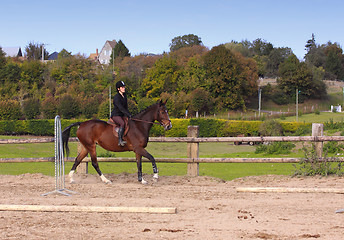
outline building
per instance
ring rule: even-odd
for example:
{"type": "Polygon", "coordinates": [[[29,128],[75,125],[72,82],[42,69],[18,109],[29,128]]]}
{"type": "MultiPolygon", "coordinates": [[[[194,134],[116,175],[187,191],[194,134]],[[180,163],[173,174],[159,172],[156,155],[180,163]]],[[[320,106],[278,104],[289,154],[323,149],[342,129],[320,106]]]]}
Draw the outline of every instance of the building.
{"type": "Polygon", "coordinates": [[[114,48],[117,43],[116,40],[108,41],[110,40],[106,41],[102,49],[99,54],[98,59],[101,64],[109,64],[113,48],[114,48]]]}
{"type": "Polygon", "coordinates": [[[87,58],[94,61],[98,61],[99,56],[98,49],[96,49],[96,53],[91,53],[89,57],[87,58]]]}
{"type": "Polygon", "coordinates": [[[4,52],[6,57],[23,57],[22,52],[20,47],[6,47],[2,48],[3,51],[4,52]]]}

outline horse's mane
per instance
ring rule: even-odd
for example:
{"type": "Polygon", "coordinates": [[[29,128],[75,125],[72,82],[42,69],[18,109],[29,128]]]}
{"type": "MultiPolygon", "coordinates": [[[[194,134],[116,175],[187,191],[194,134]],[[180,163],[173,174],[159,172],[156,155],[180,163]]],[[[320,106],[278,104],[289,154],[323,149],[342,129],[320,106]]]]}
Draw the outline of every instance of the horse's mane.
{"type": "Polygon", "coordinates": [[[155,103],[151,105],[142,110],[138,113],[134,115],[136,117],[142,115],[142,114],[147,112],[154,107],[157,107],[155,106],[159,104],[157,103],[155,103]]]}

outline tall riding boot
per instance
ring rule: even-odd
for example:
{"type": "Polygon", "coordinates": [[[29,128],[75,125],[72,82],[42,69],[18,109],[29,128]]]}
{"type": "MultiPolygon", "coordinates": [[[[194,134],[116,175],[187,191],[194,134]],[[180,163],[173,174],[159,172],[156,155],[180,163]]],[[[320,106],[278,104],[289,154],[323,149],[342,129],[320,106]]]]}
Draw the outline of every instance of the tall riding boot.
{"type": "Polygon", "coordinates": [[[118,136],[119,140],[118,142],[118,146],[124,146],[127,142],[123,140],[124,128],[122,127],[120,127],[118,131],[118,136]]]}

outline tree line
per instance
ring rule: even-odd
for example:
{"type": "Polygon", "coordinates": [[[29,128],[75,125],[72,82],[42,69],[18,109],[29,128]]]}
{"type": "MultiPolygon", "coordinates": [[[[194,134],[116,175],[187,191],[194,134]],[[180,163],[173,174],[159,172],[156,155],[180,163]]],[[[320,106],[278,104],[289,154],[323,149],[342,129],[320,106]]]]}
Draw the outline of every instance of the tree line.
{"type": "MultiPolygon", "coordinates": [[[[239,42],[234,41],[207,49],[197,35],[189,34],[172,39],[169,52],[158,55],[143,54],[132,56],[122,41],[118,42],[113,52],[114,61],[107,65],[102,65],[79,54],[73,55],[64,49],[59,53],[57,61],[41,62],[43,45],[31,43],[26,48],[27,60],[6,57],[0,47],[0,119],[16,119],[53,118],[57,113],[65,118],[107,118],[109,113],[109,88],[115,95],[115,82],[121,80],[126,83],[130,110],[135,114],[160,99],[167,99],[171,117],[183,117],[186,109],[191,114],[198,112],[214,113],[232,109],[245,110],[257,101],[258,79],[265,77],[277,78],[277,86],[267,85],[263,89],[265,99],[270,99],[279,104],[283,104],[294,101],[296,88],[302,92],[302,99],[323,98],[327,96],[324,78],[344,80],[344,60],[342,50],[337,43],[316,44],[314,34],[306,44],[307,53],[304,61],[300,61],[289,48],[274,47],[273,44],[259,38],[251,42],[246,40],[239,42]]],[[[44,55],[48,57],[48,52],[44,49],[44,55]]]]}

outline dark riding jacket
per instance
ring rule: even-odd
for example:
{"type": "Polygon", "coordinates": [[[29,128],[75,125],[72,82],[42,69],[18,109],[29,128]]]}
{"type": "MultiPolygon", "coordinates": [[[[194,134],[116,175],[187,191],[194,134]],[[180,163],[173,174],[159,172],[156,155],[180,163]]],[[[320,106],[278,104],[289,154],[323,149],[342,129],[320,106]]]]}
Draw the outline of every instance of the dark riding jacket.
{"type": "Polygon", "coordinates": [[[128,110],[127,97],[125,93],[124,94],[123,93],[124,97],[119,93],[118,93],[114,96],[113,103],[114,107],[111,114],[111,118],[113,116],[121,116],[121,117],[125,116],[131,118],[131,115],[128,110]]]}

